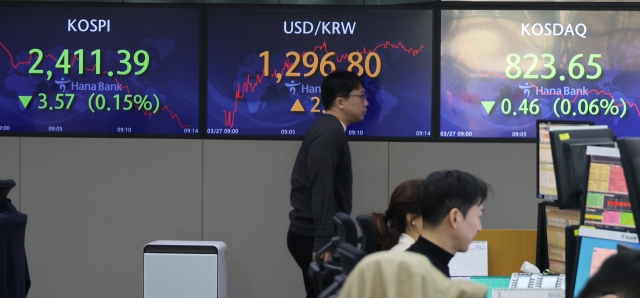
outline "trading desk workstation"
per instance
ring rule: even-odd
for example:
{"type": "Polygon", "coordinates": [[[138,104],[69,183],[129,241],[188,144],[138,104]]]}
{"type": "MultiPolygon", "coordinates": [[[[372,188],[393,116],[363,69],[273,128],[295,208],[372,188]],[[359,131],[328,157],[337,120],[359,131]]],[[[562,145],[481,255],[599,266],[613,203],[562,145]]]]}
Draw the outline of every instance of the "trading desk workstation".
{"type": "MultiPolygon", "coordinates": [[[[143,295],[162,292],[139,284],[163,276],[153,283],[167,288],[174,275],[147,272],[175,259],[206,258],[217,270],[192,261],[222,283],[208,289],[223,297],[230,293],[277,293],[278,289],[263,289],[289,273],[267,274],[288,258],[282,239],[265,238],[282,228],[289,188],[286,177],[271,182],[272,172],[288,175],[295,150],[307,130],[324,112],[320,97],[320,82],[334,69],[347,69],[363,76],[369,106],[365,120],[347,127],[358,174],[378,180],[358,183],[358,215],[379,210],[388,200],[389,187],[398,181],[429,173],[417,168],[424,163],[447,167],[469,146],[489,146],[486,152],[507,153],[506,145],[536,146],[536,180],[522,183],[536,186],[537,205],[524,216],[537,217],[537,229],[491,228],[478,233],[468,254],[459,254],[451,265],[457,277],[488,285],[487,297],[537,297],[544,294],[577,297],[605,259],[620,250],[639,249],[637,220],[640,216],[640,112],[637,105],[639,63],[634,59],[640,47],[640,2],[430,1],[408,5],[374,5],[367,0],[360,5],[253,5],[210,3],[46,3],[2,2],[0,8],[0,137],[10,152],[4,174],[17,179],[14,202],[18,210],[31,213],[26,231],[26,252],[39,251],[32,259],[33,291],[44,294],[39,280],[47,280],[48,289],[56,288],[49,260],[63,265],[70,256],[50,257],[50,251],[69,251],[96,261],[103,266],[128,266],[130,282],[89,274],[86,267],[68,276],[93,278],[86,288],[103,286],[108,291],[139,289],[143,295]],[[106,216],[93,192],[114,178],[122,188],[116,195],[144,198],[126,205],[119,218],[106,216]],[[265,181],[269,205],[259,205],[255,193],[243,194],[241,163],[249,169],[256,160],[266,161],[253,180],[265,181]],[[243,243],[236,235],[262,239],[277,256],[269,266],[247,269],[264,258],[243,243]],[[155,200],[174,188],[156,182],[183,179],[178,173],[192,174],[181,190],[162,203],[189,192],[183,203],[159,204],[155,200]],[[78,207],[87,215],[69,215],[67,220],[47,217],[43,210],[60,201],[78,207]],[[258,232],[239,224],[227,227],[231,214],[259,215],[248,225],[265,227],[258,232]],[[38,194],[57,194],[45,205],[30,190],[55,180],[38,194]],[[48,236],[69,228],[69,247],[48,236]],[[97,236],[121,233],[126,245],[119,246],[97,236]],[[459,148],[425,162],[424,151],[459,148]],[[100,248],[119,253],[116,257],[95,256],[90,250],[100,248]],[[145,197],[138,184],[157,190],[156,197],[145,197]],[[169,155],[185,158],[168,165],[157,161],[169,155]],[[78,177],[94,182],[79,187],[59,186],[76,183],[78,177]],[[181,224],[172,224],[173,209],[181,209],[181,224]],[[111,163],[135,168],[105,170],[111,163]],[[43,147],[58,153],[41,159],[43,147]],[[200,243],[150,241],[189,239],[200,243]],[[160,251],[151,243],[170,243],[160,251]],[[523,266],[525,261],[535,264],[539,271],[523,266]],[[238,272],[255,277],[248,282],[238,272]],[[64,160],[65,153],[79,161],[64,160]],[[44,243],[54,246],[43,253],[44,243]]],[[[345,256],[346,263],[317,267],[316,276],[332,282],[318,285],[317,292],[335,296],[352,268],[370,252],[363,224],[357,221],[347,247],[344,229],[330,248],[345,256]]],[[[496,196],[509,187],[497,179],[496,196]]],[[[480,161],[475,162],[475,171],[490,170],[480,161]]],[[[492,204],[508,206],[503,196],[492,204]]]]}

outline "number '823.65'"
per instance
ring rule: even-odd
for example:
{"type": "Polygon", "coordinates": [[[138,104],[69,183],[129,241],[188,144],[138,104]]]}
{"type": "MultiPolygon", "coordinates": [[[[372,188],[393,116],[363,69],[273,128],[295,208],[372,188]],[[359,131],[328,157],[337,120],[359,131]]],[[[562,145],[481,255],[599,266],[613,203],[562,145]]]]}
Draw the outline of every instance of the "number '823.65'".
{"type": "MultiPolygon", "coordinates": [[[[544,63],[543,67],[549,70],[548,74],[537,75],[532,73],[538,68],[539,57],[534,54],[527,54],[523,56],[524,60],[532,60],[531,65],[526,72],[522,75],[522,69],[520,68],[521,56],[515,53],[510,53],[506,58],[508,65],[505,70],[506,77],[510,79],[518,79],[522,76],[523,79],[553,79],[557,72],[554,64],[556,60],[554,55],[546,53],[541,55],[542,59],[548,60],[548,63],[544,63]]],[[[582,79],[585,75],[585,66],[580,63],[579,60],[584,57],[584,54],[576,54],[570,61],[567,69],[570,77],[575,80],[582,79]]],[[[590,54],[587,63],[587,65],[594,68],[595,72],[592,74],[586,74],[586,79],[594,80],[599,78],[602,74],[602,67],[594,60],[601,58],[602,54],[590,54]]],[[[564,76],[560,76],[560,80],[564,81],[564,76]]]]}

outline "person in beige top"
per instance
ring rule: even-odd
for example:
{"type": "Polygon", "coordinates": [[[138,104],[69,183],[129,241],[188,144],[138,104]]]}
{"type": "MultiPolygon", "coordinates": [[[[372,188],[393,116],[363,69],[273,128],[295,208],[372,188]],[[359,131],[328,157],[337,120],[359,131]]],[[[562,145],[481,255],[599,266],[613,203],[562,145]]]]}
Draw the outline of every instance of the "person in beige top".
{"type": "Polygon", "coordinates": [[[487,291],[487,287],[470,281],[456,280],[451,280],[430,263],[429,259],[420,254],[411,252],[385,251],[371,254],[360,261],[347,278],[339,294],[338,298],[452,298],[485,298],[487,291]]]}

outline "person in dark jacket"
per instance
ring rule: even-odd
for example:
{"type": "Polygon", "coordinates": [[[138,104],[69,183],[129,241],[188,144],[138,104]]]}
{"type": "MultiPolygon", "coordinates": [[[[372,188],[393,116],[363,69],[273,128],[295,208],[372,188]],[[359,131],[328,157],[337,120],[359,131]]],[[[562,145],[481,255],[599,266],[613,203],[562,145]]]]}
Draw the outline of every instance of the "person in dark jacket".
{"type": "Polygon", "coordinates": [[[0,297],[13,298],[23,298],[27,296],[31,283],[28,267],[25,248],[25,234],[27,219],[26,215],[18,211],[9,198],[0,198],[0,265],[0,297]]]}
{"type": "MultiPolygon", "coordinates": [[[[295,261],[302,270],[307,297],[315,297],[312,284],[308,274],[309,264],[316,259],[316,252],[329,243],[334,233],[334,224],[333,217],[338,211],[350,214],[352,207],[352,174],[350,150],[345,133],[347,125],[364,120],[368,104],[362,78],[353,72],[337,70],[331,73],[324,79],[321,88],[321,97],[325,112],[309,129],[305,135],[293,167],[291,178],[290,202],[293,208],[289,214],[290,224],[287,237],[287,246],[295,261]]],[[[318,257],[324,260],[330,258],[330,253],[318,257]]]]}

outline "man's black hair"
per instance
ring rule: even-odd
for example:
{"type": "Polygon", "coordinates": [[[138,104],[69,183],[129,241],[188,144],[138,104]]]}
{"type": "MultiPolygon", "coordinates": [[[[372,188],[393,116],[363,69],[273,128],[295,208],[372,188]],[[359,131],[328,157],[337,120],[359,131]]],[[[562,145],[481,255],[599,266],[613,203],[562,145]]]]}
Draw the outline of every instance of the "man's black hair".
{"type": "Polygon", "coordinates": [[[321,85],[321,97],[323,105],[325,109],[330,109],[333,105],[337,97],[346,96],[350,94],[353,90],[359,88],[361,85],[364,89],[364,82],[362,78],[356,74],[352,72],[344,70],[337,70],[326,76],[321,85]]]}
{"type": "Polygon", "coordinates": [[[460,210],[464,217],[473,206],[480,205],[486,200],[489,187],[487,183],[471,174],[462,171],[455,170],[437,171],[429,174],[421,184],[420,188],[417,194],[417,200],[425,226],[439,226],[452,209],[456,208],[460,210]]]}
{"type": "Polygon", "coordinates": [[[596,274],[593,275],[579,295],[579,298],[597,298],[609,294],[614,294],[621,298],[640,297],[640,283],[637,282],[640,275],[640,251],[624,251],[610,257],[605,260],[596,274]]]}

